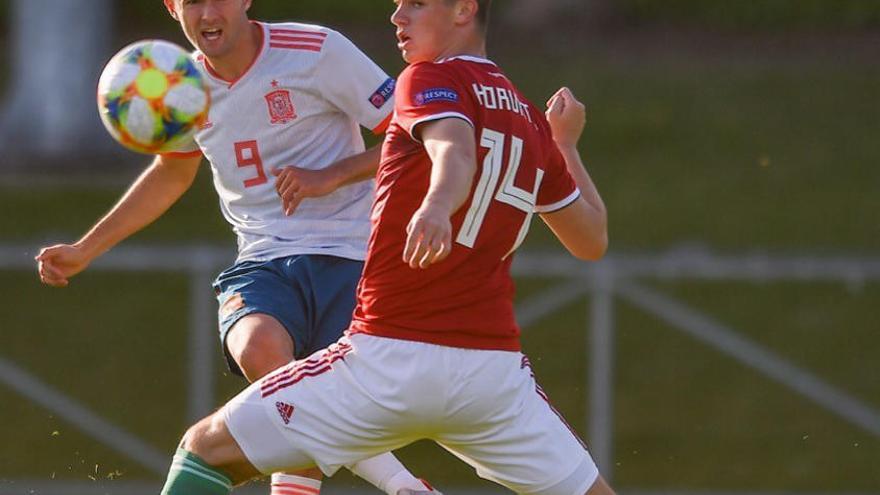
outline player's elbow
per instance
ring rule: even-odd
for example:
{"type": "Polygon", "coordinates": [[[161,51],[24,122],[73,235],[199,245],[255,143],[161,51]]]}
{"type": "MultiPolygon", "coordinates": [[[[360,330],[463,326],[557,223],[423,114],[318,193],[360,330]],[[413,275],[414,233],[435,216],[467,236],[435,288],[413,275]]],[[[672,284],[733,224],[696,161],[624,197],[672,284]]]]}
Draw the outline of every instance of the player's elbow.
{"type": "Polygon", "coordinates": [[[602,258],[607,251],[609,242],[607,227],[607,216],[603,208],[601,211],[594,208],[588,208],[582,214],[578,216],[578,221],[575,238],[576,242],[570,244],[569,250],[577,259],[588,261],[596,261],[602,258]]]}
{"type": "Polygon", "coordinates": [[[608,238],[607,231],[603,230],[599,233],[597,233],[569,248],[570,253],[575,257],[584,261],[597,261],[603,257],[607,251],[608,247],[608,238]]]}
{"type": "Polygon", "coordinates": [[[604,209],[600,210],[593,207],[581,198],[568,206],[548,214],[542,214],[542,218],[569,252],[578,259],[589,261],[595,261],[602,258],[606,252],[608,247],[607,218],[604,209]]]}

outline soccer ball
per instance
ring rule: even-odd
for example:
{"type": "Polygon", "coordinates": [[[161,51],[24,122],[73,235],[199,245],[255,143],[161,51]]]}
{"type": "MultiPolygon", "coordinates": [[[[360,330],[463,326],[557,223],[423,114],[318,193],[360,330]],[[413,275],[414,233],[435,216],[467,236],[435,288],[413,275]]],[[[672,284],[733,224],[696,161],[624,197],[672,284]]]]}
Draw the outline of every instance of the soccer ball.
{"type": "Polygon", "coordinates": [[[179,46],[169,42],[158,40],[145,40],[128,45],[113,57],[104,69],[100,78],[97,95],[99,113],[104,124],[111,135],[124,146],[134,151],[149,154],[157,154],[175,151],[190,141],[199,127],[206,120],[210,103],[210,94],[203,75],[193,61],[189,53],[179,46]]]}

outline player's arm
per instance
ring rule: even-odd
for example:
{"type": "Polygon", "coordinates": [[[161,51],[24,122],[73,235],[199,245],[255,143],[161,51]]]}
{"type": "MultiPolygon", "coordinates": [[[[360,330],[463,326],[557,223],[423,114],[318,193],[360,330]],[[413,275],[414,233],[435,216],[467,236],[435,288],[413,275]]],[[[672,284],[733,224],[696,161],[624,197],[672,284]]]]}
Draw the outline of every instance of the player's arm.
{"type": "Polygon", "coordinates": [[[273,169],[272,173],[277,177],[275,187],[282,201],[285,214],[290,216],[302,200],[309,197],[317,197],[326,195],[346,185],[373,178],[378,168],[381,150],[381,143],[365,151],[348,157],[320,170],[309,170],[293,166],[273,169]]]}
{"type": "Polygon", "coordinates": [[[577,143],[585,124],[585,107],[574,96],[568,88],[561,88],[548,102],[547,118],[550,123],[554,139],[565,161],[569,172],[575,181],[581,193],[579,198],[562,209],[541,215],[541,217],[571,254],[581,259],[596,260],[603,256],[608,247],[607,216],[605,206],[594,184],[585,168],[577,148],[577,143]]]}
{"type": "Polygon", "coordinates": [[[473,128],[466,121],[456,118],[447,118],[420,124],[417,130],[432,163],[429,189],[420,207],[413,215],[407,227],[407,239],[402,259],[412,268],[425,268],[446,258],[451,251],[452,245],[450,218],[468,198],[476,168],[476,146],[473,128]]]}
{"type": "Polygon", "coordinates": [[[81,239],[72,244],[62,244],[43,248],[36,257],[40,279],[45,284],[57,287],[66,287],[71,277],[82,271],[96,258],[124,239],[148,225],[163,214],[192,184],[202,157],[198,157],[185,157],[157,156],[153,162],[130,187],[114,207],[91,228],[81,239]]]}

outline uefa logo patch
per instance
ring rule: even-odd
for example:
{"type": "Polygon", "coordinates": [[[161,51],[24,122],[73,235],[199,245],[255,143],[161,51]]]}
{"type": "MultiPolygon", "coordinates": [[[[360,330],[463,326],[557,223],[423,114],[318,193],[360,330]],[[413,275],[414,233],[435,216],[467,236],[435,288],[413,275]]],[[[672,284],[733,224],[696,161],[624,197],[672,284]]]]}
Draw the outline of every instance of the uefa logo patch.
{"type": "Polygon", "coordinates": [[[369,97],[369,101],[375,108],[379,109],[387,103],[393,96],[396,84],[395,79],[389,78],[369,97]]]}
{"type": "Polygon", "coordinates": [[[415,95],[414,100],[416,105],[420,106],[434,102],[459,102],[459,95],[455,90],[448,88],[433,88],[421,92],[415,95]]]}

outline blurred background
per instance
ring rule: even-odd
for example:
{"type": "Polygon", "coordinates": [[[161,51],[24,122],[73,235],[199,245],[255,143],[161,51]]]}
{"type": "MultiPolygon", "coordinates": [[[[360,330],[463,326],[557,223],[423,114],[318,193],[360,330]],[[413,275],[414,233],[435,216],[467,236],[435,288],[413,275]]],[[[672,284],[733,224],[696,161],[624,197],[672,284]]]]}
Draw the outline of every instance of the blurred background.
{"type": "MultiPolygon", "coordinates": [[[[880,493],[880,103],[880,0],[496,0],[489,53],[535,104],[542,104],[560,85],[568,85],[589,107],[588,125],[580,147],[609,210],[611,246],[607,259],[593,265],[570,261],[538,220],[516,263],[519,313],[526,351],[553,402],[585,438],[605,475],[622,494],[880,493]]],[[[245,385],[221,364],[210,280],[234,258],[234,237],[222,219],[206,166],[191,191],[164,217],[117,248],[61,290],[40,286],[32,259],[42,245],[75,240],[113,204],[150,158],[126,153],[105,134],[95,110],[94,89],[102,65],[121,46],[144,37],[187,43],[158,0],[0,0],[0,387],[0,494],[157,494],[175,444],[191,420],[210,411],[245,385]]],[[[388,19],[394,6],[389,0],[254,0],[255,19],[315,21],[341,30],[392,75],[403,68],[388,19]]],[[[438,447],[420,443],[400,451],[403,462],[447,493],[499,491],[438,447]]],[[[370,488],[344,472],[324,483],[326,492],[370,492],[370,488]]],[[[266,485],[247,493],[269,493],[266,485]]]]}

